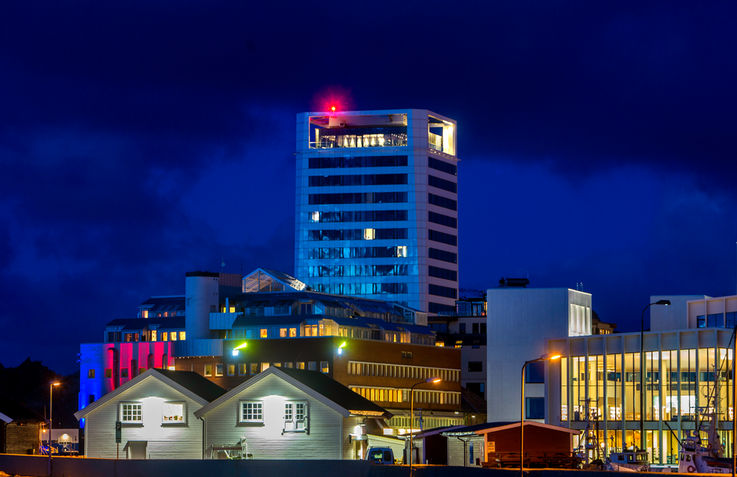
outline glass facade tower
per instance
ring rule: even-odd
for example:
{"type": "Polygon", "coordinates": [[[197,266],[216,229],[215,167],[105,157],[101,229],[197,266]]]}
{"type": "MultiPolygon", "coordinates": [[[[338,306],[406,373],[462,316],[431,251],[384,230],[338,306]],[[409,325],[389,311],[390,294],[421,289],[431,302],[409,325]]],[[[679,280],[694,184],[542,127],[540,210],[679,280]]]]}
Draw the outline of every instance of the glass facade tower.
{"type": "Polygon", "coordinates": [[[458,226],[456,124],[453,120],[425,110],[398,110],[304,113],[297,115],[296,181],[295,276],[317,291],[342,295],[352,295],[398,302],[426,312],[453,311],[458,292],[458,226]]]}

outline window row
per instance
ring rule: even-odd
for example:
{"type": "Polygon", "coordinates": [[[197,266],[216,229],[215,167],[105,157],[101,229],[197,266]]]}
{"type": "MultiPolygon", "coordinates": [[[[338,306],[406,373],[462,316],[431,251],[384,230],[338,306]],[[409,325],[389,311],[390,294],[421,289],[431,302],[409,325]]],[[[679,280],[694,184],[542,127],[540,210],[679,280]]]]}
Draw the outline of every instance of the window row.
{"type": "MultiPolygon", "coordinates": [[[[186,406],[184,402],[165,402],[161,404],[160,415],[162,425],[181,424],[186,424],[186,406]]],[[[139,402],[121,402],[119,405],[119,421],[123,424],[143,424],[143,403],[139,402]]]]}
{"type": "Polygon", "coordinates": [[[340,175],[318,176],[309,176],[308,183],[309,187],[323,187],[346,186],[365,186],[388,185],[406,185],[408,182],[408,174],[369,174],[363,175],[357,174],[355,175],[340,175]]]}
{"type": "Polygon", "coordinates": [[[457,219],[453,217],[448,216],[435,212],[429,211],[428,220],[433,223],[446,226],[452,228],[457,228],[457,219]]]}
{"type": "MultiPolygon", "coordinates": [[[[410,389],[403,389],[376,387],[350,386],[350,389],[367,399],[375,402],[398,403],[410,403],[410,389]]],[[[422,404],[436,404],[455,405],[460,404],[460,393],[448,391],[435,391],[414,389],[414,401],[415,405],[422,404]]]]}
{"type": "Polygon", "coordinates": [[[438,188],[453,193],[457,193],[457,185],[455,182],[443,179],[430,175],[428,178],[428,183],[430,186],[438,188]]]}
{"type": "Polygon", "coordinates": [[[307,241],[329,241],[352,240],[384,240],[407,239],[408,233],[408,228],[385,228],[381,229],[371,228],[366,228],[362,229],[339,229],[307,230],[307,241]]]}
{"type": "Polygon", "coordinates": [[[429,240],[454,246],[458,245],[457,244],[457,239],[456,235],[445,233],[431,229],[429,231],[429,240]]]}
{"type": "Polygon", "coordinates": [[[367,210],[365,211],[313,211],[309,213],[309,221],[317,223],[365,222],[403,221],[408,220],[408,210],[367,210]]]}
{"type": "Polygon", "coordinates": [[[107,331],[107,342],[137,342],[176,341],[180,340],[182,341],[186,340],[186,331],[163,331],[153,329],[155,330],[143,330],[140,332],[135,332],[125,333],[118,331],[107,331]]]}
{"type": "MultiPolygon", "coordinates": [[[[283,431],[288,432],[307,432],[309,425],[309,410],[308,401],[285,401],[283,409],[283,431]]],[[[239,401],[239,423],[244,424],[264,424],[264,405],[263,401],[239,401]]]]}
{"type": "Polygon", "coordinates": [[[360,376],[375,376],[399,378],[418,379],[440,378],[445,382],[458,382],[460,379],[460,370],[444,368],[391,364],[377,363],[357,361],[349,361],[348,366],[348,374],[360,376]]]}
{"type": "Polygon", "coordinates": [[[429,304],[429,313],[454,313],[456,308],[452,305],[443,304],[430,301],[429,304]]]}
{"type": "Polygon", "coordinates": [[[356,134],[334,135],[320,135],[315,145],[316,148],[354,148],[377,147],[399,147],[407,145],[407,133],[385,133],[383,134],[356,134]]]}
{"type": "Polygon", "coordinates": [[[430,295],[439,296],[449,298],[453,298],[453,299],[457,298],[457,288],[446,287],[438,285],[433,284],[429,284],[428,291],[430,295]]]}
{"type": "Polygon", "coordinates": [[[428,166],[433,169],[453,175],[457,175],[457,166],[435,158],[429,156],[428,161],[428,166]]]}
{"type": "Polygon", "coordinates": [[[737,312],[728,312],[724,313],[720,313],[704,315],[697,315],[697,328],[703,328],[707,327],[711,328],[715,327],[724,328],[722,327],[730,328],[734,328],[737,321],[737,312]]]}
{"type": "Polygon", "coordinates": [[[327,248],[327,247],[307,249],[307,259],[333,259],[356,258],[393,258],[391,257],[402,258],[408,256],[408,247],[404,245],[389,247],[341,247],[327,248]]]}
{"type": "Polygon", "coordinates": [[[433,266],[429,266],[428,269],[429,276],[443,279],[451,281],[457,281],[457,272],[455,271],[433,266]]]}
{"type": "Polygon", "coordinates": [[[457,211],[457,201],[452,199],[447,198],[430,193],[428,193],[428,200],[430,204],[445,208],[450,210],[457,211]]]}
{"type": "Polygon", "coordinates": [[[369,204],[392,203],[408,203],[408,196],[407,192],[366,192],[364,193],[337,193],[315,194],[309,194],[309,205],[334,204],[369,204]]]}
{"type": "Polygon", "coordinates": [[[370,283],[332,283],[324,284],[318,283],[313,285],[313,289],[318,292],[343,295],[362,295],[385,294],[408,294],[408,287],[406,283],[370,283]]]}
{"type": "Polygon", "coordinates": [[[308,277],[346,277],[369,276],[408,276],[408,265],[338,265],[334,266],[318,265],[318,266],[308,266],[308,277]]]}
{"type": "Polygon", "coordinates": [[[242,376],[255,375],[266,370],[272,366],[315,371],[319,371],[326,374],[330,374],[330,365],[328,361],[298,361],[294,362],[288,361],[283,362],[254,362],[232,363],[224,363],[204,364],[203,376],[208,377],[221,377],[225,375],[230,376],[242,376]]]}
{"type": "Polygon", "coordinates": [[[429,258],[435,259],[446,262],[451,263],[457,263],[457,254],[433,248],[429,248],[429,258]]]}
{"type": "Polygon", "coordinates": [[[309,169],[338,168],[342,169],[347,168],[393,167],[400,167],[407,166],[408,162],[408,156],[369,156],[339,157],[309,157],[309,169]]]}

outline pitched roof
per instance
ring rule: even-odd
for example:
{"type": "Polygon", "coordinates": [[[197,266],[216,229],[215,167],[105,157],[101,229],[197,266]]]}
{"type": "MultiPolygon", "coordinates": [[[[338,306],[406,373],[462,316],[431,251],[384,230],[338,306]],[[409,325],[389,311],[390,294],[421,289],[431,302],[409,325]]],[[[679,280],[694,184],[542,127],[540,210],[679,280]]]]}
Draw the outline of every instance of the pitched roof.
{"type": "Polygon", "coordinates": [[[209,402],[214,400],[218,397],[226,392],[226,390],[204,377],[194,372],[189,371],[155,370],[158,372],[171,379],[209,402]]]}
{"type": "Polygon", "coordinates": [[[371,413],[375,413],[388,414],[387,411],[323,373],[314,371],[303,370],[291,368],[280,368],[281,371],[304,384],[347,410],[352,411],[365,411],[371,413]]]}
{"type": "Polygon", "coordinates": [[[203,405],[222,394],[226,391],[205,378],[189,371],[176,371],[160,370],[152,368],[143,373],[101,397],[101,398],[75,413],[74,416],[78,419],[84,418],[91,412],[104,405],[122,393],[137,385],[144,380],[148,378],[154,378],[171,387],[203,405]]]}
{"type": "Polygon", "coordinates": [[[196,417],[201,417],[218,406],[236,397],[245,390],[269,376],[274,375],[317,399],[347,417],[352,414],[379,417],[391,417],[391,413],[344,386],[323,373],[313,371],[299,370],[291,368],[272,367],[245,381],[195,412],[196,417]]]}

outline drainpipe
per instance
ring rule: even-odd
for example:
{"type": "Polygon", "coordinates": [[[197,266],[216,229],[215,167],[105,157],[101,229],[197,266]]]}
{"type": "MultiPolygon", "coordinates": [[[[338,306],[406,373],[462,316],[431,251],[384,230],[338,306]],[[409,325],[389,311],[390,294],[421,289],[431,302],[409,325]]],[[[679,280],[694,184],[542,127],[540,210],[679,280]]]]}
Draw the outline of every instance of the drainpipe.
{"type": "Polygon", "coordinates": [[[205,458],[206,438],[206,421],[201,417],[198,418],[202,421],[202,447],[201,445],[202,460],[206,459],[205,458]]]}

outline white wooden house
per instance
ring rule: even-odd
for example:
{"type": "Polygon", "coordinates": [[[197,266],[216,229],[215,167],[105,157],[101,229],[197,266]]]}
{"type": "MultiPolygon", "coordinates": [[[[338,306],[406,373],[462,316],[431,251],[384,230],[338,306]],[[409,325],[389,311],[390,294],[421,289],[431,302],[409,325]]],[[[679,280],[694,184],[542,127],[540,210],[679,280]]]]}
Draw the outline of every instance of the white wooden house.
{"type": "Polygon", "coordinates": [[[389,413],[326,375],[318,372],[285,368],[272,367],[244,382],[195,412],[195,416],[205,421],[205,458],[225,458],[240,453],[247,458],[262,459],[361,459],[366,453],[367,427],[372,428],[378,420],[390,417],[389,413]]]}
{"type": "Polygon", "coordinates": [[[109,458],[157,459],[203,459],[202,446],[203,423],[195,416],[194,412],[226,391],[203,377],[192,372],[150,369],[76,413],[77,419],[84,419],[85,453],[86,457],[109,458]],[[121,438],[116,443],[116,433],[121,438]]]}

